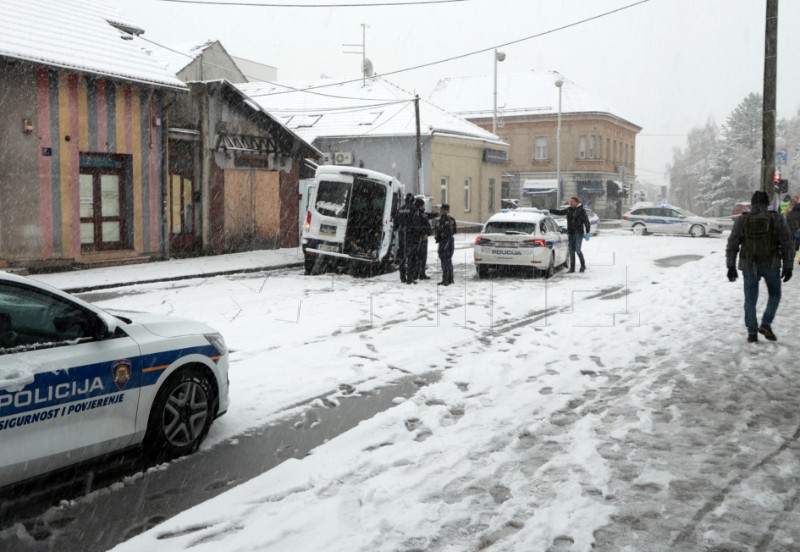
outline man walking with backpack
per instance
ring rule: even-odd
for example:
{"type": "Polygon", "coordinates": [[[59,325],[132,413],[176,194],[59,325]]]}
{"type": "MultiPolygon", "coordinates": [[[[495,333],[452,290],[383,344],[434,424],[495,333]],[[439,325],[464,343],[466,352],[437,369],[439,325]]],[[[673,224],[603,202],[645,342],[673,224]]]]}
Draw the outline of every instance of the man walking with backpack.
{"type": "Polygon", "coordinates": [[[749,343],[756,343],[760,332],[767,340],[774,341],[778,340],[771,328],[781,297],[781,281],[788,282],[792,275],[794,252],[794,240],[784,219],[777,213],[768,210],[769,198],[766,192],[757,191],[752,195],[750,212],[742,214],[735,222],[727,243],[726,251],[727,277],[733,283],[737,278],[736,259],[739,255],[738,269],[742,271],[744,286],[744,311],[749,343]],[[759,282],[762,277],[765,281],[769,296],[760,327],[758,323],[756,309],[759,291],[759,282]]]}

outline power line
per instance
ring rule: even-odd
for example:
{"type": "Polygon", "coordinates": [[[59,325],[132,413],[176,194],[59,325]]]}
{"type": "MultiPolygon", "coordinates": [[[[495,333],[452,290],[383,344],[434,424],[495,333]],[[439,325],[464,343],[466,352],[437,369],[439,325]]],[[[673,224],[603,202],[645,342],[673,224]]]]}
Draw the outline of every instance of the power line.
{"type": "Polygon", "coordinates": [[[304,8],[342,8],[365,7],[386,7],[420,5],[445,4],[451,3],[466,2],[470,0],[414,0],[406,2],[364,3],[336,4],[290,4],[268,3],[226,2],[207,0],[158,0],[164,2],[183,3],[203,5],[237,6],[256,7],[304,8]]]}
{"type": "MultiPolygon", "coordinates": [[[[429,67],[492,51],[496,49],[520,43],[538,38],[574,27],[618,13],[649,2],[651,0],[640,0],[631,4],[590,17],[529,36],[451,57],[398,70],[386,72],[374,76],[379,77],[384,77],[429,67]]],[[[309,91],[327,87],[353,83],[362,80],[359,78],[329,84],[317,85],[302,90],[309,91]]],[[[284,94],[292,91],[283,91],[266,94],[262,96],[284,94]]],[[[179,1],[177,0],[163,0],[166,1],[179,1]]]]}
{"type": "MultiPolygon", "coordinates": [[[[307,93],[337,99],[344,99],[362,101],[394,103],[397,99],[387,99],[365,98],[327,94],[310,90],[307,93]]],[[[164,49],[187,58],[193,62],[197,57],[175,49],[140,35],[137,38],[164,49]]],[[[242,73],[248,79],[252,78],[254,84],[265,83],[263,84],[288,89],[289,92],[303,92],[307,90],[297,88],[284,84],[260,80],[256,77],[242,73]]],[[[229,68],[218,65],[204,59],[200,62],[205,66],[209,66],[229,72],[229,68]]],[[[256,94],[254,97],[260,94],[256,94]]]]}

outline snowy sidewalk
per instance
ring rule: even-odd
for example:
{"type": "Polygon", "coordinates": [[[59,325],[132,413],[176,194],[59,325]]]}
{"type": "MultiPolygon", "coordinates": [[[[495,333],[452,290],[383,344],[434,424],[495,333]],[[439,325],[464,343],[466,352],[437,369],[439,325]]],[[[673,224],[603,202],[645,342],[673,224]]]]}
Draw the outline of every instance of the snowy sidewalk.
{"type": "Polygon", "coordinates": [[[299,247],[271,250],[261,250],[231,254],[167,260],[134,265],[109,267],[45,274],[37,274],[29,277],[69,292],[77,292],[107,288],[133,284],[149,283],[182,279],[193,277],[208,277],[247,272],[302,266],[303,255],[299,247]]]}

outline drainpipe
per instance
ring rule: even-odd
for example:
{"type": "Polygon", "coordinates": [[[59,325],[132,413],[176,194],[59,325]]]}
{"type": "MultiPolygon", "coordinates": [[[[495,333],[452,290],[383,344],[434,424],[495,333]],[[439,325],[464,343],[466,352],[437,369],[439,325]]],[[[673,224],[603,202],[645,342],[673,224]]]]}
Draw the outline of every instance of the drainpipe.
{"type": "Polygon", "coordinates": [[[210,135],[209,90],[207,85],[203,84],[200,87],[200,112],[201,134],[201,147],[202,151],[201,164],[201,211],[202,215],[201,226],[202,247],[204,252],[209,252],[211,248],[210,215],[210,204],[211,200],[210,185],[211,157],[212,153],[210,145],[211,139],[210,135]]]}

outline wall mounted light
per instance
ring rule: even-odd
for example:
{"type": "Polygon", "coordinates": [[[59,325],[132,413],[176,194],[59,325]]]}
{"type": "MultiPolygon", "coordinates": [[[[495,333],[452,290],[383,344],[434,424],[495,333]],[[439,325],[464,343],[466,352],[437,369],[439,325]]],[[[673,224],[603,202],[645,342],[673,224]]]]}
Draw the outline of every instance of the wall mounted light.
{"type": "Polygon", "coordinates": [[[24,118],[22,120],[22,129],[23,133],[27,134],[31,134],[33,132],[34,128],[33,122],[32,119],[24,118]]]}

